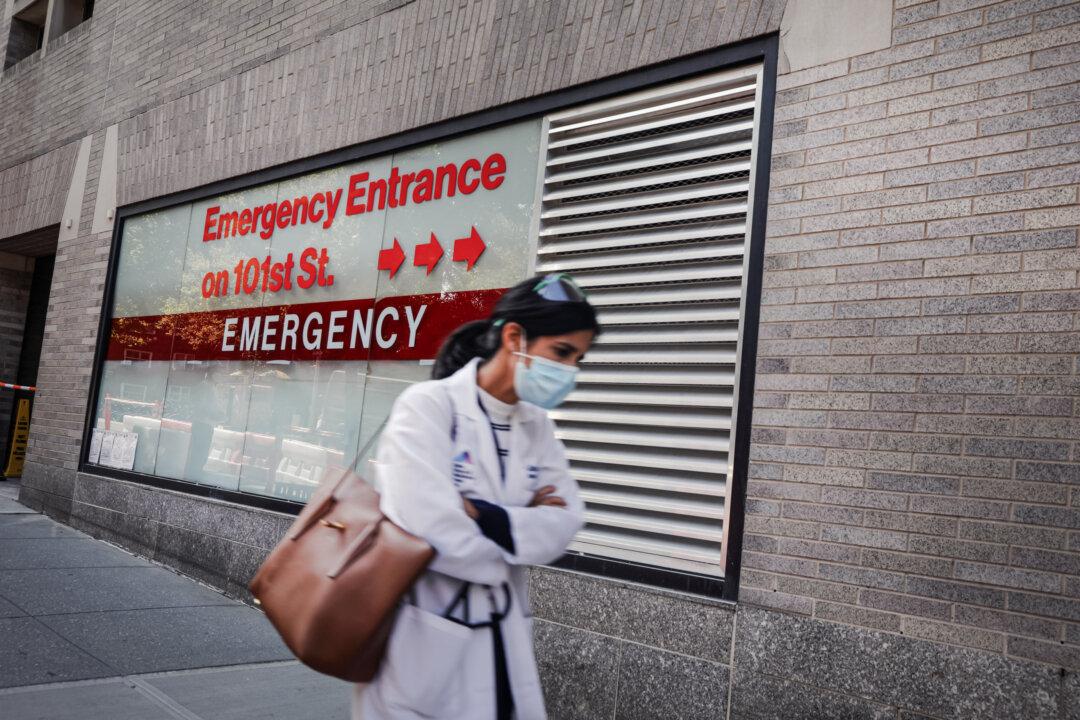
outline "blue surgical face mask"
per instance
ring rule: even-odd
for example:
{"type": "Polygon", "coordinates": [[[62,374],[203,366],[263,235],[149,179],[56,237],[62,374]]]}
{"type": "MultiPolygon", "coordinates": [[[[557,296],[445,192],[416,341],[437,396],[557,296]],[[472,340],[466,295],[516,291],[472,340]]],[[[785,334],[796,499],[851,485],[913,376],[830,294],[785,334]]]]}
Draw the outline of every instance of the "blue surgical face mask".
{"type": "Polygon", "coordinates": [[[552,409],[560,405],[575,387],[578,368],[535,356],[525,353],[525,344],[523,339],[520,352],[515,353],[518,358],[515,369],[514,382],[515,391],[520,399],[546,409],[552,409]],[[525,358],[531,362],[526,366],[525,358]]]}

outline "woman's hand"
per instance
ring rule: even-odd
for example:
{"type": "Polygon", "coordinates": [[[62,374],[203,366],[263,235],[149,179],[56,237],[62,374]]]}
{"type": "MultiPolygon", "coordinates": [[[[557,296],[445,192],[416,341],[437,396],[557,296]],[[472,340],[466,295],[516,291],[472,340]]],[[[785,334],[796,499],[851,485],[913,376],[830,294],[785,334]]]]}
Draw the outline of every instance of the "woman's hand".
{"type": "Polygon", "coordinates": [[[552,485],[548,485],[539,489],[534,495],[528,506],[533,507],[548,506],[565,508],[567,504],[561,497],[554,495],[556,487],[552,485]]]}
{"type": "Polygon", "coordinates": [[[476,507],[469,499],[462,496],[463,506],[466,513],[471,519],[476,520],[478,519],[480,514],[476,507]]]}

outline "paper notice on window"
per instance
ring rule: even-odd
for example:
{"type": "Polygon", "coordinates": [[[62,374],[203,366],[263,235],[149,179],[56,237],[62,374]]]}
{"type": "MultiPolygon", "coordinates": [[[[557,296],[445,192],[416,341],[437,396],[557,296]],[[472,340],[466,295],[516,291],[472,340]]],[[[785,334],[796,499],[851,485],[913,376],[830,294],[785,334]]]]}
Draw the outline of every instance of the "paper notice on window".
{"type": "Polygon", "coordinates": [[[113,447],[112,458],[114,463],[113,467],[128,470],[132,470],[134,465],[138,436],[136,433],[129,433],[125,432],[118,435],[113,447]]]}
{"type": "Polygon", "coordinates": [[[99,460],[100,456],[102,440],[104,435],[104,431],[99,429],[94,429],[92,433],[87,462],[94,464],[100,464],[99,460]]]}
{"type": "Polygon", "coordinates": [[[118,433],[114,432],[103,432],[99,450],[99,459],[98,464],[107,467],[113,467],[113,450],[115,441],[118,433]]]}

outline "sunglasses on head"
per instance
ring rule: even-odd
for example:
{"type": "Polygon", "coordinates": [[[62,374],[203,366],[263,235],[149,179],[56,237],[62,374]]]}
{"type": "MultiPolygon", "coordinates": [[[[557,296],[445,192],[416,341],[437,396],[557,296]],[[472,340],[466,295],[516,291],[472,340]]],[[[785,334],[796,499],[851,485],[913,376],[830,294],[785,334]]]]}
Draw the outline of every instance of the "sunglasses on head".
{"type": "Polygon", "coordinates": [[[535,285],[533,290],[544,299],[556,302],[587,302],[587,294],[567,273],[554,273],[546,276],[535,285]]]}

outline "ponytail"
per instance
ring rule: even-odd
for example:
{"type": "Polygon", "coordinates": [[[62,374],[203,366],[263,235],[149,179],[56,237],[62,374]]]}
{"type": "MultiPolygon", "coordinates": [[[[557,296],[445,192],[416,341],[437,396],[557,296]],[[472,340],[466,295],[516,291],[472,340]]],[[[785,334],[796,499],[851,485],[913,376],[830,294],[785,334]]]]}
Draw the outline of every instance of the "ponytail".
{"type": "Polygon", "coordinates": [[[441,379],[451,375],[477,357],[484,359],[490,358],[498,348],[497,333],[492,332],[492,324],[490,320],[484,319],[466,323],[457,328],[444,342],[439,351],[432,370],[432,379],[441,379]]]}

